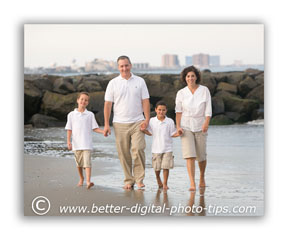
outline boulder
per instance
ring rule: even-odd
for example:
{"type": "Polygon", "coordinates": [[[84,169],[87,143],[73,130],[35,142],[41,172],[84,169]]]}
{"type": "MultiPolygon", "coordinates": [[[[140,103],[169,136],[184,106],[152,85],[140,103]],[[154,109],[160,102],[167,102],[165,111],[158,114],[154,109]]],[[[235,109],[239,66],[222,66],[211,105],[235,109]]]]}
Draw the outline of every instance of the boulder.
{"type": "Polygon", "coordinates": [[[222,97],[216,96],[214,97],[212,97],[212,112],[213,116],[224,113],[225,111],[224,101],[223,101],[222,97]]]}
{"type": "Polygon", "coordinates": [[[252,114],[254,110],[259,108],[259,104],[256,100],[248,99],[241,99],[237,97],[225,97],[223,98],[225,107],[225,111],[230,112],[236,112],[240,114],[241,114],[241,121],[248,121],[252,119],[251,114],[252,114]]]}
{"type": "Polygon", "coordinates": [[[105,92],[103,91],[101,92],[97,92],[89,93],[90,97],[88,107],[87,105],[87,110],[88,110],[94,113],[96,117],[97,123],[100,125],[104,125],[104,98],[105,92]]]}
{"type": "Polygon", "coordinates": [[[240,113],[236,112],[225,112],[225,115],[230,119],[235,122],[243,122],[243,120],[241,119],[245,119],[245,115],[244,118],[242,117],[243,113],[242,116],[240,113]]]}
{"type": "Polygon", "coordinates": [[[211,96],[213,96],[216,89],[217,83],[215,79],[211,73],[207,72],[203,73],[202,73],[201,77],[201,81],[200,84],[205,86],[208,87],[208,88],[210,92],[211,96]]]}
{"type": "Polygon", "coordinates": [[[264,72],[261,73],[255,77],[255,81],[256,81],[258,85],[262,85],[263,84],[264,86],[264,72]]]}
{"type": "Polygon", "coordinates": [[[64,95],[47,91],[46,91],[44,95],[42,100],[41,111],[46,115],[52,116],[60,120],[67,120],[67,115],[69,112],[75,110],[73,109],[77,107],[77,101],[76,103],[77,97],[77,93],[75,93],[64,95]]]}
{"type": "Polygon", "coordinates": [[[43,95],[41,90],[36,87],[33,82],[35,81],[24,80],[24,122],[26,122],[30,119],[32,115],[39,112],[41,103],[42,95],[43,95]]]}
{"type": "Polygon", "coordinates": [[[65,123],[64,121],[61,122],[57,119],[53,117],[44,115],[42,114],[34,114],[31,119],[30,122],[32,123],[33,127],[39,128],[56,127],[62,127],[66,124],[65,123]]]}
{"type": "Polygon", "coordinates": [[[76,91],[73,85],[73,80],[70,78],[59,78],[55,80],[53,84],[53,92],[59,93],[62,94],[67,94],[72,93],[76,91]]]}
{"type": "Polygon", "coordinates": [[[93,79],[94,80],[90,79],[86,80],[85,79],[81,79],[81,80],[74,83],[74,86],[77,92],[92,92],[103,91],[103,90],[100,84],[97,80],[93,79]]]}
{"type": "Polygon", "coordinates": [[[225,91],[229,92],[233,94],[236,94],[237,92],[237,86],[235,85],[223,82],[220,82],[217,87],[217,91],[225,91]]]}
{"type": "Polygon", "coordinates": [[[257,87],[256,87],[247,94],[246,99],[254,99],[258,101],[259,103],[264,104],[264,84],[261,85],[257,87]]]}
{"type": "Polygon", "coordinates": [[[247,95],[250,91],[258,85],[258,83],[251,77],[249,76],[244,79],[244,80],[239,83],[239,94],[243,97],[247,95]]]}
{"type": "Polygon", "coordinates": [[[223,114],[219,114],[221,115],[214,116],[210,121],[210,125],[227,125],[235,123],[225,115],[223,114]]]}

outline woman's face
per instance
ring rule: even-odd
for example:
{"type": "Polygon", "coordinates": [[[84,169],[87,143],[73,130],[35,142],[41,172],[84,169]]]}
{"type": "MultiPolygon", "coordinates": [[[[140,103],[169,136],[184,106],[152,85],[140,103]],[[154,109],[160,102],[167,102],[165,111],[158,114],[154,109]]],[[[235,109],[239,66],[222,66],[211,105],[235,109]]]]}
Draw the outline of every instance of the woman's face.
{"type": "Polygon", "coordinates": [[[185,79],[187,84],[187,85],[191,85],[196,84],[196,82],[197,78],[195,73],[191,71],[192,72],[188,72],[185,79]]]}

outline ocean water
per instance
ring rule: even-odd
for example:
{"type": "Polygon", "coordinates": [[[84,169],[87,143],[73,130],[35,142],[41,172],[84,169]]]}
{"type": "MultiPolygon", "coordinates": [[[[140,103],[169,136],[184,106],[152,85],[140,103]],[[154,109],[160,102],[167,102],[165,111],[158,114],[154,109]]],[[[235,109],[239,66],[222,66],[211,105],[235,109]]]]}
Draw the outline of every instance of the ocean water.
{"type": "MultiPolygon", "coordinates": [[[[147,203],[151,202],[156,203],[161,202],[172,206],[182,204],[186,206],[194,204],[209,207],[210,210],[202,211],[197,215],[226,216],[260,216],[264,214],[264,121],[254,121],[246,124],[222,126],[210,126],[208,131],[207,154],[206,181],[207,186],[204,192],[197,189],[196,193],[191,193],[187,191],[189,187],[189,181],[186,166],[186,161],[182,158],[181,145],[181,138],[173,138],[174,169],[170,170],[168,184],[169,190],[163,194],[159,192],[151,162],[152,155],[151,152],[152,137],[146,136],[146,151],[145,192],[137,192],[129,194],[140,194],[143,201],[147,203]],[[215,214],[216,209],[222,207],[228,206],[230,210],[234,207],[255,207],[255,211],[242,213],[237,212],[219,213],[215,214]]],[[[73,158],[73,152],[67,150],[66,143],[66,131],[62,128],[49,128],[44,129],[24,128],[24,153],[27,154],[59,157],[59,161],[64,157],[73,158]]],[[[94,144],[92,158],[94,162],[93,167],[97,168],[97,161],[110,162],[108,171],[112,174],[93,176],[92,179],[96,184],[113,189],[117,192],[123,191],[122,188],[124,179],[115,144],[115,139],[112,127],[112,133],[109,137],[105,138],[100,134],[94,133],[93,138],[94,144]]],[[[196,163],[196,185],[199,181],[199,169],[196,163]]],[[[185,215],[185,212],[172,214],[175,215],[185,215]]]]}

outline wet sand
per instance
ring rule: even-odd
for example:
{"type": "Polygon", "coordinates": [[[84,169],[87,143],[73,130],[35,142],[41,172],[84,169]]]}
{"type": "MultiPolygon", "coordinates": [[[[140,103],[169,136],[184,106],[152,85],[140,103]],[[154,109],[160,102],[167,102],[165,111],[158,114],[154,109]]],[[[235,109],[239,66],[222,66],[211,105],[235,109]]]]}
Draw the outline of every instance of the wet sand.
{"type": "MultiPolygon", "coordinates": [[[[157,216],[170,215],[169,211],[161,209],[156,210],[156,206],[163,206],[169,205],[166,192],[158,191],[152,194],[138,189],[131,190],[103,188],[100,183],[94,182],[95,186],[87,190],[85,184],[82,188],[76,186],[79,180],[77,170],[73,159],[48,157],[29,155],[24,155],[24,216],[38,216],[32,209],[32,203],[35,198],[39,196],[43,196],[49,199],[50,203],[50,210],[43,215],[47,216],[84,216],[89,215],[93,216],[106,215],[126,216],[133,215],[137,216],[152,215],[157,216]],[[85,212],[60,212],[61,206],[87,206],[85,212]],[[128,209],[122,207],[126,206],[128,209]]],[[[109,169],[109,163],[97,162],[92,162],[92,175],[100,175],[109,173],[104,169],[109,169]]],[[[34,209],[41,214],[43,213],[42,209],[47,208],[48,204],[41,202],[36,206],[34,201],[34,209]]]]}
{"type": "MultiPolygon", "coordinates": [[[[115,166],[111,162],[99,161],[92,161],[92,176],[95,186],[88,190],[86,189],[85,182],[83,187],[76,187],[79,179],[74,159],[29,155],[24,155],[24,216],[36,216],[40,214],[51,216],[152,216],[262,216],[264,212],[263,202],[258,200],[260,195],[248,189],[230,189],[228,185],[223,183],[223,179],[218,176],[217,178],[211,177],[207,178],[207,182],[212,184],[203,189],[197,189],[196,192],[189,192],[184,185],[176,187],[175,182],[176,176],[171,175],[171,182],[170,189],[166,191],[160,190],[158,188],[151,169],[147,169],[146,183],[154,184],[151,186],[146,186],[146,190],[141,190],[136,187],[132,190],[124,190],[121,183],[116,187],[108,183],[113,180],[113,176],[120,173],[112,172],[115,166]],[[252,206],[256,208],[249,211],[240,213],[231,211],[234,206],[239,206],[243,207],[252,206]],[[255,201],[245,202],[246,197],[250,194],[255,194],[255,201]],[[45,196],[50,202],[50,209],[48,203],[42,198],[32,201],[39,196],[45,196]],[[49,212],[45,212],[49,207],[49,212]]],[[[173,168],[174,173],[184,181],[187,176],[176,172],[173,168]]]]}

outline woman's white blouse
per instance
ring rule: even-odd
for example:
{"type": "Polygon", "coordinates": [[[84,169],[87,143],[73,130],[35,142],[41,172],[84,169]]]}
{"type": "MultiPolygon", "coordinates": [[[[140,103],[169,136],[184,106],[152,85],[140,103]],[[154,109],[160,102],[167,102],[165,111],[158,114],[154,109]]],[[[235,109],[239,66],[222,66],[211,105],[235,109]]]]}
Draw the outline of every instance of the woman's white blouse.
{"type": "Polygon", "coordinates": [[[209,90],[206,86],[200,85],[199,86],[194,93],[194,94],[189,90],[188,86],[178,91],[176,97],[176,104],[175,111],[181,113],[182,113],[181,122],[180,124],[183,129],[189,130],[193,132],[197,132],[202,131],[202,126],[205,120],[205,117],[210,116],[211,118],[212,114],[211,97],[209,90]]]}

